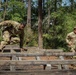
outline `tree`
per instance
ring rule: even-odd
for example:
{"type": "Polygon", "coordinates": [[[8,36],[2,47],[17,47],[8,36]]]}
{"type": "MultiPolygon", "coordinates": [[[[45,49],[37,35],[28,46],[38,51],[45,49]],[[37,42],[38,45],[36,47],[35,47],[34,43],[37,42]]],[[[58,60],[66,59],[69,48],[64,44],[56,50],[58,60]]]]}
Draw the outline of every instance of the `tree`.
{"type": "Polygon", "coordinates": [[[28,5],[27,16],[27,25],[31,26],[31,0],[28,0],[28,5]]]}
{"type": "Polygon", "coordinates": [[[70,0],[71,4],[71,11],[75,10],[74,9],[74,0],[70,0]]]}
{"type": "Polygon", "coordinates": [[[25,34],[26,38],[26,44],[30,44],[28,43],[32,40],[33,36],[33,33],[31,27],[31,0],[28,0],[28,4],[27,13],[27,23],[25,33],[27,32],[27,34],[25,34]]]}
{"type": "Polygon", "coordinates": [[[42,30],[42,0],[38,0],[38,42],[39,48],[43,48],[43,43],[42,30]]]}
{"type": "Polygon", "coordinates": [[[6,11],[8,3],[7,5],[7,1],[9,0],[4,0],[4,6],[3,7],[4,11],[3,16],[3,20],[5,20],[5,18],[7,11],[6,11]]]}
{"type": "Polygon", "coordinates": [[[0,9],[1,7],[1,0],[0,2],[0,9]]]}

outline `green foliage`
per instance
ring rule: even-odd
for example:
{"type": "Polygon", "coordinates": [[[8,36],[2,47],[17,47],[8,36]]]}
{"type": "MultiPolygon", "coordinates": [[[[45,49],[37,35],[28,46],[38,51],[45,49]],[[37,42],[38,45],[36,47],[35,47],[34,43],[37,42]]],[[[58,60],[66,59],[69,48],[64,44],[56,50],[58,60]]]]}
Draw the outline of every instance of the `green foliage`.
{"type": "MultiPolygon", "coordinates": [[[[8,19],[9,19],[21,22],[22,20],[23,22],[25,15],[26,17],[26,12],[25,3],[24,3],[21,1],[13,0],[9,0],[8,3],[6,10],[6,15],[5,15],[7,20],[8,19]]],[[[2,15],[1,13],[2,17],[4,13],[3,14],[4,11],[2,11],[2,15]]],[[[4,7],[5,7],[4,3],[3,6],[4,7]]],[[[4,8],[1,9],[5,10],[4,9],[4,8]]]]}
{"type": "Polygon", "coordinates": [[[17,13],[13,13],[15,14],[11,15],[12,20],[19,21],[19,22],[23,20],[19,14],[17,13]]]}
{"type": "Polygon", "coordinates": [[[25,35],[24,40],[25,42],[25,46],[38,46],[38,43],[37,34],[33,32],[30,26],[28,25],[26,25],[25,30],[25,35]]]}
{"type": "MultiPolygon", "coordinates": [[[[44,38],[44,48],[61,48],[65,50],[63,51],[69,51],[67,46],[66,43],[65,39],[67,34],[68,33],[72,31],[73,31],[73,28],[76,24],[76,15],[75,17],[76,13],[76,9],[73,10],[75,11],[67,12],[69,11],[69,7],[61,7],[56,10],[58,11],[55,11],[51,12],[50,17],[50,21],[53,20],[52,25],[48,26],[50,27],[46,29],[46,33],[45,31],[43,36],[44,38]],[[66,8],[68,8],[67,10],[66,12],[66,8]]],[[[45,28],[48,24],[48,19],[47,19],[44,24],[45,28]]]]}

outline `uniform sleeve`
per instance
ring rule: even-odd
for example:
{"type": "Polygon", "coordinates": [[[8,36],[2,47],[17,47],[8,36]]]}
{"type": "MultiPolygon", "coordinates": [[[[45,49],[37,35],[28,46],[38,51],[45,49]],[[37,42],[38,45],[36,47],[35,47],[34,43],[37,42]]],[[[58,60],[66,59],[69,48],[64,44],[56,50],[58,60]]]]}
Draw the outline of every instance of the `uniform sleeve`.
{"type": "Polygon", "coordinates": [[[70,43],[72,38],[70,34],[69,33],[66,37],[66,43],[69,44],[70,43]]]}
{"type": "Polygon", "coordinates": [[[8,20],[6,21],[0,22],[0,26],[11,26],[11,24],[14,28],[18,29],[20,25],[21,24],[15,21],[8,20]]]}
{"type": "Polygon", "coordinates": [[[24,30],[21,30],[21,34],[19,34],[20,40],[20,48],[23,48],[24,40],[24,30]]]}
{"type": "Polygon", "coordinates": [[[67,34],[66,39],[66,43],[69,43],[69,39],[67,34]]]}
{"type": "Polygon", "coordinates": [[[11,21],[11,26],[12,24],[14,28],[18,30],[20,25],[21,24],[15,21],[11,21]]]}
{"type": "Polygon", "coordinates": [[[3,26],[10,25],[9,21],[2,21],[4,22],[0,22],[0,27],[3,26]]]}

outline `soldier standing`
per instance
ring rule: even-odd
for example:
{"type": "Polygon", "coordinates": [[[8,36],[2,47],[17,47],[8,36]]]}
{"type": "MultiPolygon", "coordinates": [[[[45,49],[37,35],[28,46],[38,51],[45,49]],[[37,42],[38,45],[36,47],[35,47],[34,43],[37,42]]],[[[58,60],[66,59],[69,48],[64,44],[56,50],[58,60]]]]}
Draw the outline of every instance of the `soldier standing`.
{"type": "Polygon", "coordinates": [[[20,49],[23,50],[23,44],[24,32],[24,28],[26,24],[22,23],[19,23],[15,21],[8,20],[6,21],[0,22],[0,26],[2,29],[2,34],[3,40],[1,42],[0,47],[1,51],[6,45],[13,43],[18,43],[16,42],[20,43],[20,49]]]}
{"type": "Polygon", "coordinates": [[[66,39],[66,43],[67,41],[68,46],[72,52],[76,52],[76,28],[75,26],[72,33],[71,31],[68,35],[67,33],[66,39]]]}

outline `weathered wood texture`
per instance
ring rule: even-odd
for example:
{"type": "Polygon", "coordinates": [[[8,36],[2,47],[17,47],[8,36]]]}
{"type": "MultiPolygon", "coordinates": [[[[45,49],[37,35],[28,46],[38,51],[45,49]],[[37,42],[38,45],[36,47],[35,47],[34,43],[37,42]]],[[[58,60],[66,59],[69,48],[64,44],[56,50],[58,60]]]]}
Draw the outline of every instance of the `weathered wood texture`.
{"type": "Polygon", "coordinates": [[[53,64],[60,65],[61,64],[65,65],[66,64],[76,64],[76,60],[75,59],[73,60],[68,59],[70,60],[20,60],[22,61],[16,60],[0,60],[0,65],[3,65],[9,63],[7,64],[16,65],[40,65],[53,64]]]}
{"type": "Polygon", "coordinates": [[[18,57],[24,57],[28,56],[26,57],[32,56],[30,57],[35,56],[75,56],[76,54],[76,53],[68,52],[51,52],[51,49],[49,52],[43,51],[45,52],[39,51],[41,52],[30,53],[26,52],[20,53],[21,52],[15,53],[2,53],[1,52],[0,57],[9,57],[14,55],[18,57]]]}
{"type": "Polygon", "coordinates": [[[55,49],[39,49],[38,47],[34,47],[30,48],[31,47],[26,47],[24,48],[28,50],[24,52],[21,52],[19,47],[17,46],[16,46],[9,45],[5,47],[2,54],[1,52],[0,54],[0,58],[3,57],[10,57],[10,60],[4,60],[0,59],[0,75],[76,75],[76,70],[74,69],[70,70],[68,66],[68,65],[73,64],[73,65],[76,64],[76,59],[68,59],[68,60],[63,57],[69,56],[67,57],[71,57],[76,55],[76,53],[68,52],[63,52],[63,50],[55,49]],[[42,60],[40,57],[42,56],[54,56],[58,58],[59,59],[42,60]],[[22,57],[35,57],[35,59],[33,60],[22,60],[22,57]],[[45,69],[45,66],[50,66],[50,69],[45,69]],[[53,65],[55,68],[55,66],[59,68],[56,68],[52,70],[53,65]],[[65,67],[64,69],[61,67],[65,67]],[[42,69],[44,68],[45,70],[42,69]],[[60,60],[59,58],[60,56],[60,60]],[[31,67],[32,66],[34,67],[31,67]]]}
{"type": "Polygon", "coordinates": [[[55,70],[47,71],[43,70],[45,71],[39,71],[41,70],[37,71],[39,70],[35,71],[30,71],[24,72],[26,71],[19,72],[21,71],[9,72],[7,71],[3,72],[5,71],[1,72],[0,71],[0,75],[76,75],[76,70],[55,70]]]}

